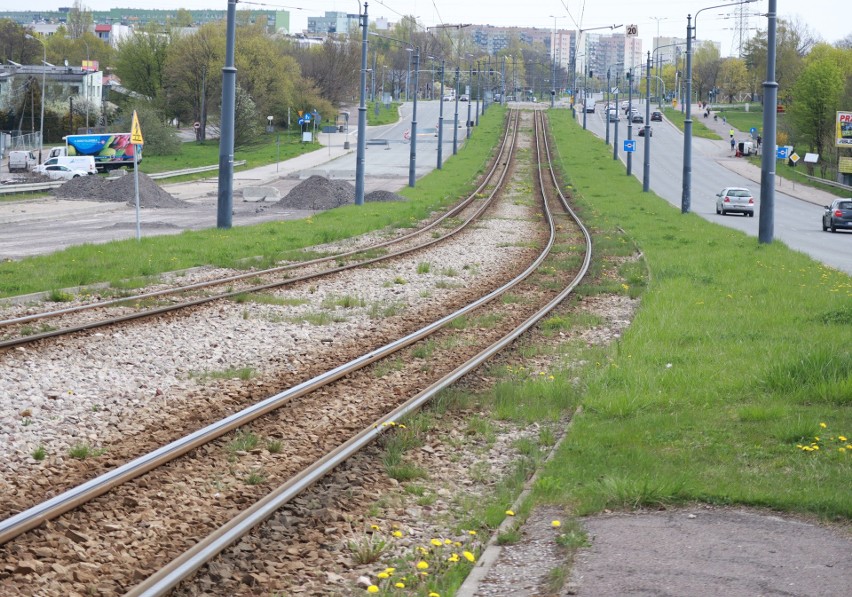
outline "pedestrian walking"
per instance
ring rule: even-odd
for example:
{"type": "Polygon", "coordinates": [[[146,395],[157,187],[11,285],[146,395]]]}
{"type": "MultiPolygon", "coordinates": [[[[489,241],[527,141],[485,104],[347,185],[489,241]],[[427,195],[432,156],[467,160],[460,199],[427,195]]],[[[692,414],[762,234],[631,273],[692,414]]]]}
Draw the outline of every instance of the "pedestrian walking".
{"type": "Polygon", "coordinates": [[[729,133],[732,139],[734,136],[734,129],[730,129],[730,132],[729,133]]]}
{"type": "Polygon", "coordinates": [[[735,147],[736,143],[732,133],[730,140],[730,145],[732,153],[733,155],[735,152],[735,147]]]}

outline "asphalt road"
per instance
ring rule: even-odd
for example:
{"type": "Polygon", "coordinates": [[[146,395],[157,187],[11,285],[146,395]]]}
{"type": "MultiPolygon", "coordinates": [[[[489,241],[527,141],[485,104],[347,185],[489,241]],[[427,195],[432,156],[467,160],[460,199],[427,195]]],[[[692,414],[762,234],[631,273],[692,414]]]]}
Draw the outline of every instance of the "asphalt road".
{"type": "MultiPolygon", "coordinates": [[[[691,201],[691,211],[712,222],[740,230],[754,237],[758,236],[760,201],[760,184],[733,171],[732,167],[742,168],[742,158],[732,157],[726,140],[716,141],[693,137],[691,201]],[[715,213],[715,194],[724,186],[739,186],[751,189],[756,201],[754,218],[736,215],[721,216],[715,213]]],[[[822,205],[795,197],[792,187],[789,194],[783,190],[793,184],[776,177],[782,189],[775,192],[774,226],[774,239],[823,263],[852,275],[852,233],[825,233],[821,228],[822,205]]],[[[683,135],[671,122],[651,122],[653,133],[650,145],[650,189],[676,207],[681,208],[683,171],[683,135]]],[[[645,138],[637,136],[639,128],[645,125],[633,124],[633,136],[636,140],[636,149],[632,162],[632,174],[642,181],[645,138]]],[[[606,125],[604,117],[604,104],[598,102],[595,113],[586,115],[587,128],[602,138],[606,139],[606,125]]],[[[627,138],[627,124],[622,113],[620,122],[610,124],[610,143],[615,139],[615,126],[618,125],[618,159],[625,160],[625,154],[621,151],[623,140],[627,138]]],[[[700,113],[692,112],[693,120],[705,123],[700,113]]],[[[644,102],[637,106],[644,117],[644,102]]],[[[582,124],[582,113],[577,114],[582,124]]]]}

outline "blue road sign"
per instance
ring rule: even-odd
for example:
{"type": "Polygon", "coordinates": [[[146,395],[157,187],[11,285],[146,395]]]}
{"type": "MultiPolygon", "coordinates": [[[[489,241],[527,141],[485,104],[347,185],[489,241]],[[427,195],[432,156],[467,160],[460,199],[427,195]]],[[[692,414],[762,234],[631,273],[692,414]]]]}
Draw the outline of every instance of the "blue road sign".
{"type": "Polygon", "coordinates": [[[756,127],[752,127],[750,128],[750,132],[753,136],[756,132],[757,134],[757,130],[756,127]]]}
{"type": "Polygon", "coordinates": [[[302,124],[303,126],[305,122],[304,118],[300,117],[298,120],[298,124],[301,126],[302,124]]]}
{"type": "Polygon", "coordinates": [[[776,159],[787,159],[789,156],[789,148],[787,147],[777,147],[776,150],[776,159]]]}
{"type": "Polygon", "coordinates": [[[629,140],[624,140],[623,143],[623,151],[626,152],[635,152],[636,142],[636,141],[631,139],[629,140]]]}

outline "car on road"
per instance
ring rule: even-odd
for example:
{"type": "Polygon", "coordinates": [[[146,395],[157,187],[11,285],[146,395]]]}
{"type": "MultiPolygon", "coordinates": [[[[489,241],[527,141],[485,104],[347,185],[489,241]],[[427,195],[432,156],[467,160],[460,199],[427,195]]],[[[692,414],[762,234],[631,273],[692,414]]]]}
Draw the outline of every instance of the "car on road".
{"type": "MultiPolygon", "coordinates": [[[[645,127],[640,127],[638,132],[638,136],[643,137],[645,136],[645,127]]],[[[651,137],[653,136],[653,129],[649,127],[648,130],[649,131],[648,136],[651,137]]]]}
{"type": "Polygon", "coordinates": [[[614,109],[608,111],[608,118],[610,122],[618,122],[619,118],[618,111],[614,109]]]}
{"type": "Polygon", "coordinates": [[[595,103],[592,102],[585,105],[585,112],[588,113],[594,113],[595,111],[595,103]]]}
{"type": "Polygon", "coordinates": [[[650,118],[651,121],[657,121],[662,122],[663,118],[662,113],[659,111],[653,111],[650,118]]]}
{"type": "Polygon", "coordinates": [[[644,119],[642,115],[638,113],[634,113],[631,117],[631,121],[634,123],[644,123],[644,119]]]}
{"type": "Polygon", "coordinates": [[[621,109],[625,111],[627,111],[628,110],[630,106],[630,102],[627,100],[626,100],[621,103],[621,109]]]}
{"type": "Polygon", "coordinates": [[[90,175],[86,170],[74,169],[64,165],[57,164],[55,165],[51,165],[44,167],[43,174],[54,180],[69,180],[73,178],[84,177],[90,175]]]}
{"type": "Polygon", "coordinates": [[[837,199],[832,202],[831,205],[825,206],[825,210],[822,216],[822,230],[826,231],[830,229],[833,234],[838,229],[845,229],[852,230],[852,198],[837,199]]]}
{"type": "Polygon", "coordinates": [[[754,214],[754,197],[749,189],[741,187],[725,187],[716,196],[716,213],[724,216],[730,213],[739,213],[752,218],[754,214]]]}
{"type": "Polygon", "coordinates": [[[460,94],[459,101],[464,102],[468,102],[469,100],[469,96],[465,94],[461,95],[460,94]]]}

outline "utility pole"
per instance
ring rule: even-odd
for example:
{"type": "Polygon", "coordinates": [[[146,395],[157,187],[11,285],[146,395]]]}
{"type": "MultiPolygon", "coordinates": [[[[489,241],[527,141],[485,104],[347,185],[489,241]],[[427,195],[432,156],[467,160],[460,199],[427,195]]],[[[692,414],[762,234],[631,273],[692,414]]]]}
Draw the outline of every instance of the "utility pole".
{"type": "Polygon", "coordinates": [[[409,184],[412,189],[415,185],[416,163],[417,120],[417,104],[419,85],[419,71],[420,49],[417,45],[414,55],[414,81],[415,83],[414,94],[410,146],[409,184]]]}
{"type": "Polygon", "coordinates": [[[763,143],[761,159],[761,180],[759,226],[759,243],[766,244],[773,242],[774,228],[774,200],[777,121],[777,98],[778,84],[775,78],[776,56],[777,0],[769,0],[767,40],[768,46],[766,80],[763,85],[764,91],[763,114],[763,143]]]}
{"type": "MultiPolygon", "coordinates": [[[[627,138],[628,140],[632,140],[632,98],[633,68],[631,66],[627,73],[628,95],[628,115],[627,138]]],[[[632,173],[632,158],[633,152],[627,152],[627,159],[626,172],[629,177],[632,173]]]]}
{"type": "Polygon", "coordinates": [[[471,136],[471,106],[472,102],[471,99],[472,87],[473,89],[472,80],[472,59],[473,55],[469,54],[469,78],[468,80],[470,91],[467,95],[468,96],[466,137],[468,140],[471,136]]]}
{"type": "Polygon", "coordinates": [[[457,64],[455,76],[456,74],[455,111],[453,140],[453,155],[457,155],[458,139],[458,132],[459,122],[458,115],[459,91],[460,68],[457,64]]]}
{"type": "Polygon", "coordinates": [[[643,188],[643,192],[649,192],[650,166],[650,144],[651,140],[650,125],[650,81],[651,55],[650,50],[647,54],[646,71],[646,113],[644,127],[645,136],[644,141],[643,188]]]}
{"type": "Polygon", "coordinates": [[[437,168],[438,170],[442,169],[442,158],[443,136],[444,105],[445,65],[445,59],[441,58],[441,88],[439,112],[438,133],[437,162],[437,168]]]}

